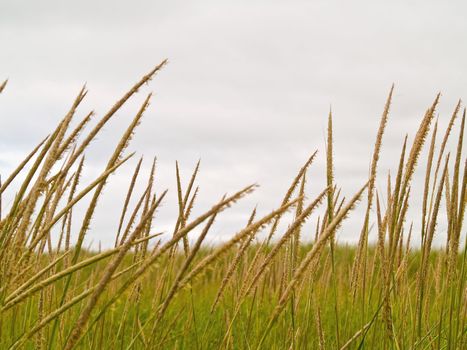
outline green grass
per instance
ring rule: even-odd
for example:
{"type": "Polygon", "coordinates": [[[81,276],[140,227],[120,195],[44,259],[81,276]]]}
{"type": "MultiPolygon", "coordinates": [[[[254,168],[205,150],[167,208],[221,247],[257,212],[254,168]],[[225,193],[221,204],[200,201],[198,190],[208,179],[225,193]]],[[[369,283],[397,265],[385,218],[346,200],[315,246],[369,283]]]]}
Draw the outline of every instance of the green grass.
{"type": "MultiPolygon", "coordinates": [[[[179,291],[153,334],[152,329],[155,304],[164,298],[167,287],[174,281],[175,273],[167,274],[170,270],[177,271],[184,259],[181,253],[171,260],[164,258],[149,271],[141,282],[140,294],[136,289],[129,289],[115,301],[100,320],[94,323],[97,312],[113,294],[120,281],[111,282],[96,306],[92,325],[80,342],[81,348],[92,349],[127,347],[132,341],[137,349],[146,348],[152,336],[154,348],[201,349],[224,348],[245,349],[254,348],[264,331],[281,291],[280,281],[283,268],[279,259],[273,262],[252,294],[244,298],[239,312],[233,323],[230,337],[221,345],[237,305],[241,277],[260,246],[254,246],[249,249],[223,296],[221,301],[212,314],[210,310],[223,276],[233,257],[233,252],[227,255],[214,266],[197,277],[193,284],[179,291]],[[143,330],[143,338],[136,337],[141,326],[143,330]]],[[[316,309],[320,309],[322,325],[326,348],[333,349],[337,347],[333,289],[330,280],[330,252],[327,248],[322,255],[318,270],[309,272],[296,294],[296,306],[293,326],[290,312],[286,310],[277,321],[262,347],[269,349],[285,349],[294,343],[297,349],[312,349],[317,346],[318,330],[316,323],[316,309]],[[294,339],[293,327],[297,332],[294,339]]],[[[416,337],[410,326],[417,320],[414,308],[417,300],[416,273],[420,264],[420,252],[413,252],[407,257],[409,266],[393,291],[392,308],[392,322],[400,349],[411,348],[416,337]]],[[[340,338],[346,341],[361,329],[361,310],[353,297],[349,282],[356,249],[350,246],[336,246],[336,283],[339,288],[338,299],[340,338]]],[[[37,318],[37,308],[31,307],[40,303],[40,292],[4,316],[2,327],[2,348],[7,348],[14,338],[32,328],[37,318]]],[[[357,339],[349,348],[356,348],[364,338],[364,348],[377,349],[394,346],[387,338],[381,314],[381,286],[376,282],[369,293],[366,310],[369,320],[376,314],[375,320],[365,336],[357,339]]],[[[435,302],[427,304],[423,333],[428,338],[419,340],[417,348],[424,349],[437,340],[439,318],[445,311],[441,306],[437,283],[447,283],[442,280],[434,282],[437,277],[434,271],[429,277],[427,299],[435,302]]],[[[71,292],[76,295],[95,283],[99,272],[105,267],[108,259],[78,271],[71,292]]],[[[70,331],[83,306],[80,302],[60,319],[60,330],[54,348],[59,348],[65,337],[70,331]]],[[[52,286],[48,300],[50,309],[54,309],[63,290],[63,281],[52,286]]],[[[433,267],[447,258],[443,251],[435,251],[431,257],[433,267]]],[[[131,265],[134,257],[131,253],[120,266],[122,270],[131,265]]],[[[446,347],[448,330],[444,325],[442,333],[441,347],[446,347]]],[[[37,348],[36,339],[30,339],[23,347],[29,349],[37,348]]],[[[204,249],[199,253],[198,261],[210,253],[204,249]]],[[[302,257],[311,246],[300,246],[302,257]]],[[[370,257],[376,251],[370,246],[370,257]]],[[[461,319],[454,321],[465,322],[465,313],[461,319]]]]}

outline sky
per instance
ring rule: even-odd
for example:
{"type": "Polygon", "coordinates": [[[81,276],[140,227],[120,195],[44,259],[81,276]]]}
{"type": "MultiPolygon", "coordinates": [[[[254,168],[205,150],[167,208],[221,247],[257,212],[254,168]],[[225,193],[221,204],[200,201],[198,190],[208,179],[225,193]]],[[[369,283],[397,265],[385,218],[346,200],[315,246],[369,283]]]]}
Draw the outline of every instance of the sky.
{"type": "MultiPolygon", "coordinates": [[[[378,190],[384,189],[386,173],[395,171],[404,136],[413,137],[419,122],[439,91],[442,95],[438,112],[441,131],[445,127],[458,99],[467,99],[466,47],[467,25],[464,16],[467,6],[463,1],[268,1],[72,1],[40,1],[0,1],[0,80],[9,79],[8,87],[0,97],[0,173],[5,176],[59,121],[85,82],[89,92],[78,113],[80,117],[93,109],[99,117],[146,72],[167,57],[169,64],[122,109],[93,144],[88,153],[84,181],[90,181],[102,171],[113,147],[149,91],[154,93],[151,105],[128,150],[144,156],[144,169],[148,172],[152,157],[157,156],[157,190],[169,189],[168,197],[156,218],[155,230],[171,231],[176,213],[175,163],[178,159],[185,185],[197,160],[202,159],[199,177],[200,194],[195,213],[200,213],[214,203],[225,193],[231,193],[252,183],[261,185],[255,192],[220,217],[207,240],[213,243],[226,239],[244,225],[253,206],[264,214],[277,207],[297,171],[316,149],[319,153],[309,173],[307,188],[310,200],[323,189],[325,169],[325,137],[328,113],[332,109],[335,138],[334,148],[336,181],[348,199],[365,183],[381,114],[391,85],[395,83],[395,92],[381,158],[378,190]]],[[[111,245],[131,172],[137,158],[114,175],[104,192],[88,238],[88,244],[111,245]]],[[[345,222],[337,238],[342,242],[356,242],[361,225],[361,215],[353,215],[345,222]]],[[[419,171],[415,176],[414,201],[409,217],[417,228],[420,211],[416,198],[424,171],[419,171]]],[[[312,236],[310,228],[304,236],[312,236]]]]}

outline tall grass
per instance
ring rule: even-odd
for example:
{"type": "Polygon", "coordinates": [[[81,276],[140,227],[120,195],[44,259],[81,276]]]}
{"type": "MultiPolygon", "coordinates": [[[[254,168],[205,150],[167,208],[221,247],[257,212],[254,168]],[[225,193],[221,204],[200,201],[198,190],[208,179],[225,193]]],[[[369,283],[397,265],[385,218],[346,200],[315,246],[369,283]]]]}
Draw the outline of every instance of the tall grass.
{"type": "MultiPolygon", "coordinates": [[[[462,152],[465,111],[457,103],[440,144],[438,140],[439,127],[435,117],[440,98],[439,94],[424,115],[411,144],[405,139],[394,177],[378,178],[378,164],[393,95],[392,86],[382,113],[367,181],[348,199],[342,198],[334,172],[332,114],[328,125],[325,174],[327,183],[318,196],[308,201],[305,183],[316,152],[302,166],[276,209],[261,218],[254,209],[244,227],[232,234],[230,239],[209,249],[202,244],[217,217],[256,188],[254,184],[214,201],[211,208],[197,217],[191,217],[197,196],[198,163],[191,176],[187,188],[183,188],[178,163],[176,169],[178,211],[170,237],[161,239],[155,213],[164,201],[167,190],[156,194],[154,184],[157,180],[154,161],[142,193],[136,193],[141,176],[142,159],[136,162],[120,215],[115,215],[116,231],[113,249],[95,252],[84,249],[83,244],[109,176],[134,157],[124,153],[152,98],[149,94],[120,138],[101,174],[89,184],[80,184],[82,171],[86,166],[85,154],[90,144],[124,104],[166,64],[165,60],[142,78],[88,131],[88,124],[95,114],[89,113],[71,128],[72,121],[88,91],[83,87],[60,123],[0,184],[0,349],[408,349],[467,349],[467,247],[463,225],[466,200],[466,163],[462,152]],[[426,140],[430,140],[427,154],[420,215],[421,227],[417,231],[407,217],[414,174],[421,159],[426,140]],[[365,196],[366,204],[358,246],[337,245],[340,225],[365,196]],[[443,247],[433,247],[440,215],[445,215],[448,223],[447,239],[443,247]],[[85,198],[89,199],[84,215],[76,227],[76,207],[85,198]],[[310,223],[316,226],[313,242],[304,241],[302,232],[310,223]],[[454,150],[449,151],[448,139],[456,126],[460,131],[454,150]],[[5,190],[15,194],[11,205],[1,207],[5,190]],[[187,235],[198,227],[200,233],[194,243],[188,240],[187,235]],[[372,225],[377,233],[374,244],[368,239],[372,225]],[[377,191],[377,180],[386,184],[386,191],[377,191]],[[416,234],[421,238],[419,246],[411,243],[416,234]],[[283,230],[279,222],[287,220],[289,225],[283,230]]],[[[6,81],[0,85],[0,93],[7,87],[6,81]]]]}

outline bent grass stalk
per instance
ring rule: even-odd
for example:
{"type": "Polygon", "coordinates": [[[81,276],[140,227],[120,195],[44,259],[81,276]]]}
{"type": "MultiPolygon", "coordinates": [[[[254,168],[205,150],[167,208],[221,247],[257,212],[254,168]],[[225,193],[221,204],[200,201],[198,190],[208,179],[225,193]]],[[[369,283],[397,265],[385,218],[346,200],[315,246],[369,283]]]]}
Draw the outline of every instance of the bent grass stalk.
{"type": "MultiPolygon", "coordinates": [[[[380,119],[366,184],[347,202],[335,171],[333,122],[338,120],[329,113],[325,157],[325,189],[306,205],[307,185],[319,182],[309,170],[317,155],[316,151],[305,161],[278,202],[276,209],[262,215],[255,209],[245,225],[223,234],[232,227],[212,224],[229,216],[218,216],[255,189],[257,185],[251,185],[219,201],[192,219],[200,201],[197,181],[200,165],[198,160],[187,184],[182,186],[181,167],[176,162],[173,198],[177,201],[173,218],[161,220],[155,211],[164,210],[167,193],[157,191],[160,179],[155,173],[155,159],[149,164],[123,156],[144,113],[149,106],[150,94],[146,97],[115,145],[100,175],[82,184],[86,172],[89,146],[129,100],[165,66],[165,60],[140,79],[84,134],[95,114],[90,111],[74,122],[88,91],[82,87],[67,112],[45,138],[36,145],[0,183],[0,349],[34,348],[62,349],[211,348],[363,349],[463,349],[467,347],[467,299],[466,286],[467,246],[464,225],[467,178],[467,163],[463,152],[465,108],[459,126],[454,127],[462,106],[460,100],[447,120],[443,138],[438,140],[437,135],[444,122],[443,116],[434,116],[441,98],[438,94],[424,115],[410,145],[405,137],[399,159],[395,159],[395,174],[380,178],[383,144],[394,88],[390,90],[380,119]],[[86,248],[95,215],[103,215],[96,208],[105,194],[103,190],[114,172],[127,177],[120,208],[116,216],[111,248],[95,251],[86,248]],[[224,240],[210,248],[205,245],[207,235],[218,228],[224,240]],[[338,243],[340,228],[359,242],[356,246],[338,243]],[[365,192],[367,196],[361,217],[353,208],[365,192]],[[357,233],[345,219],[349,215],[362,225],[357,233]],[[419,165],[425,142],[429,138],[426,163],[419,165]],[[423,179],[421,192],[415,174],[420,166],[423,179]],[[153,230],[163,226],[168,232],[152,234],[153,230]],[[455,129],[459,133],[456,141],[448,142],[455,129]],[[121,166],[133,162],[129,173],[121,166]],[[324,207],[318,207],[323,198],[328,204],[324,207]],[[141,181],[147,166],[147,179],[141,181]],[[380,180],[386,188],[380,190],[380,180]]],[[[5,80],[0,86],[0,93],[5,92],[5,80]]]]}

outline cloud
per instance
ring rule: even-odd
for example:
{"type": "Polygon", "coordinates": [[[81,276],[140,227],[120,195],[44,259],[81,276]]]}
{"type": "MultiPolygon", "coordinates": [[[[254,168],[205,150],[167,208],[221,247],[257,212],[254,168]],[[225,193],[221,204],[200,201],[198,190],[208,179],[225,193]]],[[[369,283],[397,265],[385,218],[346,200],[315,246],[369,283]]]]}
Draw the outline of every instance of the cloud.
{"type": "MultiPolygon", "coordinates": [[[[0,119],[1,174],[8,173],[19,160],[55,126],[85,81],[90,91],[80,111],[81,117],[94,108],[98,118],[146,71],[168,56],[170,64],[121,111],[93,144],[88,158],[89,174],[97,174],[147,92],[154,91],[154,99],[130,148],[149,158],[158,155],[161,187],[174,187],[173,163],[178,158],[187,176],[198,157],[202,159],[200,207],[207,206],[226,191],[231,192],[251,182],[258,182],[263,186],[229,220],[229,227],[240,227],[247,213],[256,203],[268,210],[276,206],[296,171],[315,149],[321,149],[309,187],[316,191],[323,182],[324,143],[327,115],[331,107],[334,117],[336,169],[337,179],[349,197],[365,181],[380,115],[390,86],[394,81],[396,88],[381,163],[381,175],[396,166],[404,133],[414,136],[418,122],[438,91],[443,91],[439,123],[445,126],[457,100],[467,94],[465,64],[467,50],[459,44],[465,39],[467,24],[462,17],[467,5],[463,2],[440,3],[435,1],[378,3],[369,1],[338,2],[276,1],[182,1],[161,2],[147,1],[86,1],[70,3],[56,1],[30,2],[20,1],[0,3],[0,40],[2,44],[0,79],[10,77],[10,83],[0,98],[0,119]]],[[[111,237],[114,218],[104,213],[99,224],[106,237],[111,237]]],[[[345,240],[356,241],[358,224],[350,223],[345,240]]],[[[103,203],[112,206],[122,193],[114,194],[109,187],[105,194],[111,199],[103,203]]],[[[123,184],[131,169],[123,168],[118,184],[123,184]]],[[[169,213],[164,220],[170,222],[169,213]]]]}

